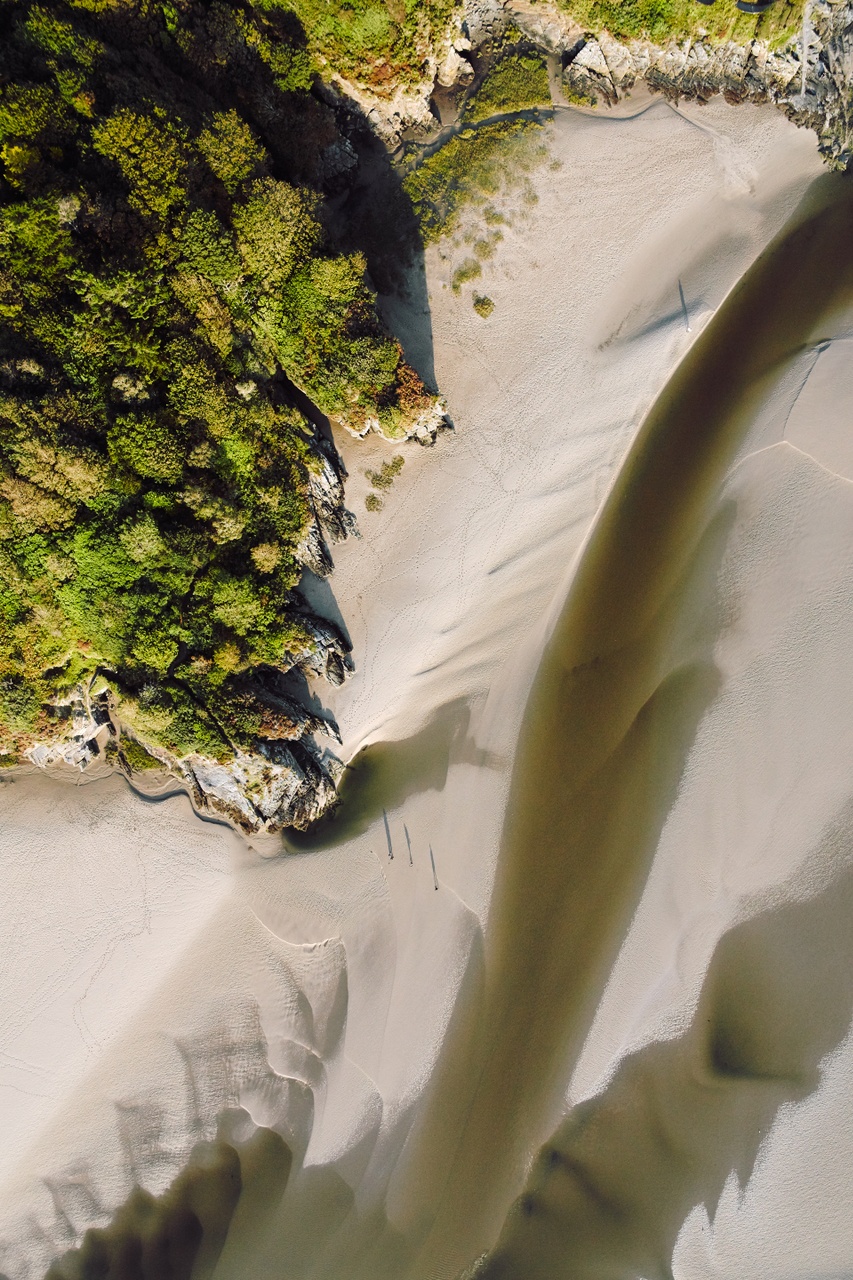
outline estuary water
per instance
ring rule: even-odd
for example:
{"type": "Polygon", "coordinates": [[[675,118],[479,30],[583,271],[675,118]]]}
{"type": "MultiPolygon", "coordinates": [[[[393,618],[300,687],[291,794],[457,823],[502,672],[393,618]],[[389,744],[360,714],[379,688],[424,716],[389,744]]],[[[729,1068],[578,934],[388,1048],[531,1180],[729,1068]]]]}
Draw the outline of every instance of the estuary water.
{"type": "MultiPolygon", "coordinates": [[[[543,1143],[563,1111],[567,1086],[650,869],[700,722],[718,694],[723,677],[714,659],[720,624],[717,578],[733,521],[732,505],[720,499],[723,481],[760,409],[800,356],[847,323],[853,298],[853,181],[830,175],[815,182],[789,223],[734,288],[665,386],[642,426],[586,542],[563,609],[542,657],[524,717],[485,942],[485,981],[477,1037],[467,1029],[456,1063],[448,1052],[425,1133],[441,1133],[446,1096],[468,1096],[458,1137],[442,1208],[425,1251],[430,1260],[421,1274],[451,1274],[495,1238],[497,1219],[536,1141],[543,1143]]],[[[532,1184],[511,1215],[500,1250],[478,1275],[530,1280],[534,1277],[665,1274],[667,1256],[650,1259],[641,1227],[623,1222],[629,1207],[607,1195],[561,1147],[559,1136],[539,1162],[532,1184]],[[624,1247],[633,1232],[637,1257],[624,1247]]],[[[749,1050],[735,1041],[707,1048],[719,1073],[738,1072],[736,1061],[758,1055],[764,1074],[785,1076],[785,1066],[772,1061],[779,1028],[772,1027],[764,1053],[747,1025],[738,1030],[749,1050]]]]}

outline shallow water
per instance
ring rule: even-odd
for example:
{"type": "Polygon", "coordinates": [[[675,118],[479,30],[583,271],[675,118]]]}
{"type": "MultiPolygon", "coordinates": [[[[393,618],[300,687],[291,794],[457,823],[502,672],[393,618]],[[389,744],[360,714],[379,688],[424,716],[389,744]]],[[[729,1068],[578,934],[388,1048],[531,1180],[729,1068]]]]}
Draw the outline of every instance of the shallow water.
{"type": "MultiPolygon", "coordinates": [[[[757,406],[799,351],[818,340],[853,293],[853,182],[828,176],[817,181],[790,223],[738,284],[665,387],[643,425],[588,541],[561,616],[543,658],[525,716],[486,939],[486,994],[476,1049],[468,1041],[444,1061],[444,1075],[435,1083],[435,1110],[424,1126],[424,1148],[433,1148],[418,1168],[418,1177],[444,1177],[449,1155],[456,1148],[442,1206],[416,1274],[451,1275],[491,1245],[529,1157],[557,1122],[572,1067],[639,896],[697,724],[717,690],[710,629],[685,635],[685,605],[696,592],[713,608],[714,575],[726,534],[726,512],[713,518],[714,498],[757,406]],[[469,1095],[467,1119],[455,1135],[443,1124],[443,1098],[462,1093],[469,1095]]],[[[532,1255],[541,1237],[527,1230],[523,1250],[507,1250],[482,1273],[521,1280],[569,1262],[544,1242],[541,1265],[532,1255]]]]}

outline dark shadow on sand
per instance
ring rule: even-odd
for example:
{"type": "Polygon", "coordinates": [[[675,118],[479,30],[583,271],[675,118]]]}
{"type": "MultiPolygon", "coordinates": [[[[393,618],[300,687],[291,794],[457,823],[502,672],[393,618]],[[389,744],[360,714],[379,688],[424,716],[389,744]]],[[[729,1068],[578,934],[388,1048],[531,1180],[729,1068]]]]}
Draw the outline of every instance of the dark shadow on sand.
{"type": "Polygon", "coordinates": [[[363,833],[386,812],[399,807],[409,796],[428,790],[443,791],[451,762],[467,762],[490,767],[495,763],[489,754],[478,747],[469,732],[471,714],[467,699],[456,699],[439,708],[419,732],[405,739],[371,743],[360,751],[346,768],[340,784],[336,807],[306,833],[288,831],[284,841],[293,852],[333,847],[363,833]]]}
{"type": "MultiPolygon", "coordinates": [[[[694,1205],[702,1204],[712,1220],[727,1180],[734,1173],[741,1189],[749,1182],[761,1147],[782,1105],[803,1102],[821,1083],[820,1062],[844,1040],[853,1016],[853,869],[850,865],[814,898],[766,910],[727,931],[716,947],[690,1028],[680,1037],[652,1044],[625,1058],[603,1093],[570,1112],[539,1155],[524,1193],[510,1213],[496,1252],[477,1280],[592,1280],[604,1274],[621,1280],[641,1274],[652,1280],[669,1280],[677,1235],[694,1205]]],[[[834,862],[853,848],[853,805],[849,805],[812,855],[818,868],[834,862]]]]}

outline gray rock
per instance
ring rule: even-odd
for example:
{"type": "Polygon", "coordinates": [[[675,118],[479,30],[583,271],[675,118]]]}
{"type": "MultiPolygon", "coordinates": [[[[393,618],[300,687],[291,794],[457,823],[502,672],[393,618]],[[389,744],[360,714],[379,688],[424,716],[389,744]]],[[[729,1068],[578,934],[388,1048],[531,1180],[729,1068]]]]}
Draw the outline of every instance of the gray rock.
{"type": "Polygon", "coordinates": [[[335,686],[340,686],[355,668],[351,653],[351,646],[334,623],[306,612],[299,615],[299,620],[312,637],[314,648],[292,656],[292,665],[311,675],[321,676],[335,686]]]}
{"type": "Polygon", "coordinates": [[[597,40],[587,40],[564,69],[563,82],[570,96],[615,103],[640,79],[675,102],[682,97],[703,102],[720,93],[730,102],[772,102],[794,122],[815,131],[821,153],[832,167],[846,169],[853,158],[853,5],[846,0],[821,0],[812,4],[801,34],[784,48],[777,51],[757,40],[744,47],[731,42],[718,46],[696,40],[659,47],[646,41],[620,42],[604,33],[597,40]]]}

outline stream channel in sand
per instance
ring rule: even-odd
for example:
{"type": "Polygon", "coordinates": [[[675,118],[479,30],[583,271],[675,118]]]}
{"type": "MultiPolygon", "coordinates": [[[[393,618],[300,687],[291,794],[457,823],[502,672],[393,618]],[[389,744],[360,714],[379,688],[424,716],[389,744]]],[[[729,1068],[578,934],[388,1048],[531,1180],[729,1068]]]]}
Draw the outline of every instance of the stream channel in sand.
{"type": "MultiPolygon", "coordinates": [[[[783,371],[853,299],[853,181],[828,176],[816,182],[790,223],[741,280],[682,362],[649,413],[583,550],[567,600],[544,654],[526,709],[486,939],[486,984],[481,1006],[438,1067],[434,1106],[423,1127],[425,1156],[417,1181],[451,1175],[417,1275],[450,1275],[495,1238],[496,1224],[532,1144],[542,1143],[558,1120],[570,1073],[591,1024],[595,1005],[637,902],[698,721],[715,694],[716,676],[710,653],[681,658],[675,643],[687,582],[699,571],[711,585],[723,530],[712,522],[715,500],[745,428],[783,371]]],[[[565,1180],[550,1202],[543,1185],[523,1198],[507,1228],[508,1244],[479,1274],[504,1280],[597,1275],[631,1228],[622,1222],[624,1211],[552,1148],[551,1184],[565,1180]],[[599,1219],[591,1238],[583,1217],[599,1219]]],[[[668,1259],[622,1256],[618,1275],[649,1265],[668,1266],[668,1259]]],[[[708,1046],[721,1073],[736,1067],[723,1056],[738,1049],[708,1046]]]]}
{"type": "MultiPolygon", "coordinates": [[[[727,521],[714,518],[720,487],[749,424],[793,359],[817,342],[853,297],[853,181],[831,175],[817,180],[789,223],[739,282],[674,373],[644,422],[583,549],[564,607],[546,647],[524,718],[485,943],[485,990],[459,997],[467,1015],[439,1061],[407,1175],[420,1201],[441,1203],[422,1253],[407,1275],[450,1278],[494,1242],[528,1154],[557,1126],[571,1073],[644,882],[696,728],[718,687],[709,638],[686,656],[679,651],[679,614],[698,581],[710,596],[727,521]]],[[[596,1276],[615,1253],[614,1275],[634,1275],[636,1267],[669,1265],[666,1257],[648,1257],[648,1241],[635,1242],[618,1206],[552,1144],[541,1161],[536,1192],[522,1197],[506,1227],[507,1244],[478,1274],[502,1280],[596,1276]]],[[[428,777],[445,766],[446,739],[438,723],[412,747],[369,749],[350,772],[338,812],[307,843],[319,848],[364,827],[411,777],[428,777]]],[[[722,1048],[708,1046],[717,1069],[726,1072],[722,1048]]]]}

